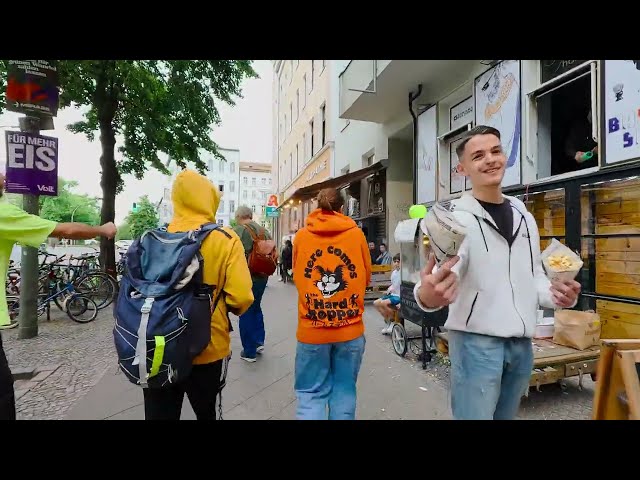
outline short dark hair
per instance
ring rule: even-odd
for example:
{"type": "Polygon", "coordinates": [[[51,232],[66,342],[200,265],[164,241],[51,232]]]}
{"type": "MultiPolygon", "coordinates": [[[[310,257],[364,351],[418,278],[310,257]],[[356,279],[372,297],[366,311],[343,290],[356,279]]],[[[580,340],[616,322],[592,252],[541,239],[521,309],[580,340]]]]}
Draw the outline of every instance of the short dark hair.
{"type": "Polygon", "coordinates": [[[456,146],[456,153],[458,156],[459,160],[461,160],[465,147],[469,140],[475,136],[482,135],[493,135],[500,139],[501,139],[501,134],[496,128],[484,125],[477,125],[477,126],[465,132],[464,133],[461,138],[461,142],[456,146]]]}
{"type": "Polygon", "coordinates": [[[401,257],[399,253],[398,253],[393,256],[393,260],[394,262],[396,261],[400,261],[401,257]]]}
{"type": "Polygon", "coordinates": [[[379,244],[381,245],[379,246],[384,246],[386,249],[387,245],[383,242],[379,244]]]}

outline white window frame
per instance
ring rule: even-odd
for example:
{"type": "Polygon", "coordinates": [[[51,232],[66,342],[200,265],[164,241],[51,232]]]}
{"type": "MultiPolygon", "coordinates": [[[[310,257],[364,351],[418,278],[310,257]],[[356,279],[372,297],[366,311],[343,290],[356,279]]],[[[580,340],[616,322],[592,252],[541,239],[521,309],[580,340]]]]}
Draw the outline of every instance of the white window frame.
{"type": "Polygon", "coordinates": [[[535,68],[530,68],[529,80],[535,87],[527,91],[526,95],[522,95],[523,105],[523,123],[522,127],[523,143],[523,174],[522,183],[532,185],[548,183],[557,180],[579,176],[600,170],[603,166],[601,150],[598,156],[600,164],[592,168],[539,178],[540,168],[538,146],[538,113],[537,100],[548,94],[585,76],[590,75],[591,93],[592,135],[599,147],[601,143],[601,135],[599,117],[599,100],[598,96],[601,71],[598,60],[588,60],[542,84],[541,81],[541,60],[525,60],[521,62],[535,62],[535,68]],[[526,162],[529,172],[525,175],[524,162],[526,162]]]}

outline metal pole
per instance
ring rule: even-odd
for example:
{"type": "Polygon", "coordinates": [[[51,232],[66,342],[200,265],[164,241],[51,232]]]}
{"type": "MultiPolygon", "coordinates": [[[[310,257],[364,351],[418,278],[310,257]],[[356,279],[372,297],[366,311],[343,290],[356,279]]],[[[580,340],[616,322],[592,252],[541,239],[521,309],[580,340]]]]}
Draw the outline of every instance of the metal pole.
{"type": "MultiPolygon", "coordinates": [[[[18,335],[19,339],[29,339],[37,336],[38,332],[37,303],[38,295],[38,249],[32,247],[22,246],[21,261],[21,281],[20,298],[19,321],[19,330],[18,335]]],[[[27,116],[20,119],[20,131],[38,134],[40,129],[40,118],[27,116]]],[[[27,213],[39,215],[39,204],[37,195],[25,194],[23,197],[23,208],[27,213]]]]}

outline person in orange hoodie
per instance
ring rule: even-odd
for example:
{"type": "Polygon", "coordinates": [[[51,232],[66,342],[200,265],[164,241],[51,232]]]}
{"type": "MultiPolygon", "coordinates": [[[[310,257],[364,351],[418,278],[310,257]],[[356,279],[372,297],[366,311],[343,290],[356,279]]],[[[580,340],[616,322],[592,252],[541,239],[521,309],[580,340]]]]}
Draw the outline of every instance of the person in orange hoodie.
{"type": "Polygon", "coordinates": [[[344,200],[335,188],[328,188],[320,191],[317,199],[319,208],[309,214],[304,228],[297,232],[293,248],[293,265],[295,284],[298,291],[298,312],[297,347],[295,363],[295,389],[297,400],[297,418],[305,420],[351,420],[355,418],[356,404],[356,383],[365,347],[363,316],[365,290],[371,279],[371,258],[365,236],[352,219],[342,214],[344,200]]]}
{"type": "MultiPolygon", "coordinates": [[[[205,284],[222,286],[223,295],[211,317],[211,339],[209,345],[193,361],[194,366],[190,375],[184,382],[174,386],[160,389],[144,389],[145,419],[150,420],[179,420],[185,393],[188,397],[198,420],[216,420],[216,400],[225,384],[228,363],[231,353],[228,314],[242,315],[253,304],[252,281],[245,257],[244,248],[237,234],[229,226],[212,231],[202,244],[200,251],[204,261],[203,279],[205,284]]],[[[204,224],[216,221],[215,216],[221,197],[219,190],[205,177],[192,170],[183,170],[177,177],[173,185],[172,196],[174,215],[167,228],[168,232],[184,232],[196,229],[204,224]]]]}

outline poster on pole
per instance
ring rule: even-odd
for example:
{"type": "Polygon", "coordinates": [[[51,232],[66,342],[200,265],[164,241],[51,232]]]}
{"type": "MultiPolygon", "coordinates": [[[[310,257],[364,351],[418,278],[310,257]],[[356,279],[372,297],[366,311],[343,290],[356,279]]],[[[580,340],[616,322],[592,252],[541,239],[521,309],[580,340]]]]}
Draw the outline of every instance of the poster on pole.
{"type": "Polygon", "coordinates": [[[417,136],[417,167],[416,178],[417,184],[416,199],[418,204],[422,204],[436,201],[436,196],[437,178],[436,173],[438,158],[437,121],[437,108],[435,105],[430,108],[419,115],[417,122],[418,129],[417,136]]]}
{"type": "Polygon", "coordinates": [[[8,60],[6,96],[6,105],[8,110],[20,113],[46,115],[56,117],[59,103],[57,62],[48,60],[8,60]]]}
{"type": "Polygon", "coordinates": [[[474,105],[476,125],[485,125],[493,127],[500,131],[502,143],[507,160],[507,166],[502,185],[506,187],[521,184],[521,89],[520,60],[503,60],[475,79],[474,90],[474,105]]]}
{"type": "Polygon", "coordinates": [[[605,60],[604,65],[604,84],[603,88],[604,120],[602,132],[605,154],[604,160],[607,165],[640,158],[640,60],[605,60]]]}
{"type": "Polygon", "coordinates": [[[266,207],[265,212],[267,217],[278,217],[279,213],[278,206],[279,208],[278,196],[275,194],[270,194],[266,196],[268,198],[266,207]]]}
{"type": "Polygon", "coordinates": [[[5,192],[11,193],[53,196],[57,196],[58,184],[58,139],[24,132],[16,132],[6,131],[5,134],[7,159],[6,168],[5,192]]]}

